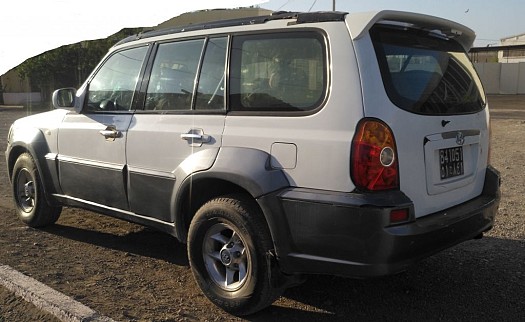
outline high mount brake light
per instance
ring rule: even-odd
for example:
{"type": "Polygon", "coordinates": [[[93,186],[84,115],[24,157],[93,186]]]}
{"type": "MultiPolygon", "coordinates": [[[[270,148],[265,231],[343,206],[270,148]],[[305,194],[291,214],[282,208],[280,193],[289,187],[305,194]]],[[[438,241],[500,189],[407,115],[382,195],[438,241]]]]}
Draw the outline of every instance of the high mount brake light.
{"type": "Polygon", "coordinates": [[[373,119],[364,119],[358,125],[352,144],[351,167],[351,176],[354,183],[359,189],[371,191],[379,191],[399,188],[399,174],[397,156],[397,151],[393,134],[389,127],[381,121],[373,119]]]}

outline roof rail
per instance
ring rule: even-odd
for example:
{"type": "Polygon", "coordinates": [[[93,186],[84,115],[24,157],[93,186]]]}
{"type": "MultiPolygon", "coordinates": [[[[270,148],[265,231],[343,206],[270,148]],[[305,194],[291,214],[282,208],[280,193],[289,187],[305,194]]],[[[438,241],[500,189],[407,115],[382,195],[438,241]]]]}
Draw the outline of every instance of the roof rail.
{"type": "Polygon", "coordinates": [[[130,42],[136,40],[153,37],[184,32],[225,27],[248,25],[261,24],[274,20],[296,19],[296,24],[321,22],[330,21],[342,21],[347,13],[345,12],[308,12],[310,13],[295,12],[277,11],[279,12],[274,12],[270,15],[247,17],[234,19],[222,20],[176,27],[165,28],[165,29],[149,31],[125,38],[116,43],[115,46],[130,42]]]}

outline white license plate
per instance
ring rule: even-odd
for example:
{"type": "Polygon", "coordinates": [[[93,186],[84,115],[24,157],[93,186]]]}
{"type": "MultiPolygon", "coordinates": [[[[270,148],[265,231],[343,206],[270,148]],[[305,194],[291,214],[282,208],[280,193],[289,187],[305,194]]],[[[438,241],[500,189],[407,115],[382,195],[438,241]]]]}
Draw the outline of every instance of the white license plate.
{"type": "Polygon", "coordinates": [[[441,180],[463,175],[464,174],[463,151],[462,147],[455,147],[453,148],[439,149],[440,171],[440,176],[441,180]]]}

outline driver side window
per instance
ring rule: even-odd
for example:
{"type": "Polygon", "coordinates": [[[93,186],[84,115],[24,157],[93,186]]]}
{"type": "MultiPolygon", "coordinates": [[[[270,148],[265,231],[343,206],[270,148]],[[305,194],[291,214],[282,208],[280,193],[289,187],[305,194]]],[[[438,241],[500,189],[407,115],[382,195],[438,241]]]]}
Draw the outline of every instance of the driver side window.
{"type": "Polygon", "coordinates": [[[140,47],[117,52],[107,59],[90,83],[87,96],[87,105],[85,110],[89,112],[99,112],[128,111],[131,109],[133,98],[140,72],[148,47],[140,47]]]}

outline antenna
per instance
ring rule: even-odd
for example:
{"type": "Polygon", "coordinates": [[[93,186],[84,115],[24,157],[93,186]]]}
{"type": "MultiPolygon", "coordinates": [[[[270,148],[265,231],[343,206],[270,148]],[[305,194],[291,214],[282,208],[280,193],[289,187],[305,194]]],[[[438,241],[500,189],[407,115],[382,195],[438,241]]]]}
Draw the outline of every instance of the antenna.
{"type": "Polygon", "coordinates": [[[316,4],[317,0],[314,0],[314,1],[310,7],[308,11],[309,12],[310,12],[315,4],[316,4]]]}

